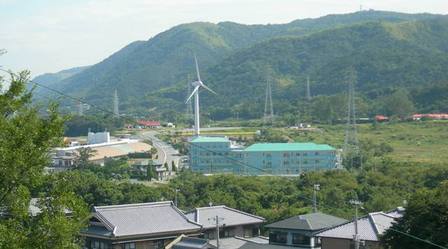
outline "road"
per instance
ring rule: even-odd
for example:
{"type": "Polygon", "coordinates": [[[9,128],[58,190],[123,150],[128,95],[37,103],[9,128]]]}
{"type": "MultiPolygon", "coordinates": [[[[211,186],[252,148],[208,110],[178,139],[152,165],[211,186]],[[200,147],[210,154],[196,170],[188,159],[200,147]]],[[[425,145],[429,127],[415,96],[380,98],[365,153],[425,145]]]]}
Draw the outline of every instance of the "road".
{"type": "Polygon", "coordinates": [[[157,150],[158,159],[154,160],[157,164],[163,164],[167,163],[170,170],[173,160],[176,166],[180,165],[179,164],[180,158],[179,152],[170,145],[156,137],[158,133],[157,131],[153,130],[149,131],[144,131],[139,134],[139,138],[144,139],[151,140],[153,145],[157,150]]]}

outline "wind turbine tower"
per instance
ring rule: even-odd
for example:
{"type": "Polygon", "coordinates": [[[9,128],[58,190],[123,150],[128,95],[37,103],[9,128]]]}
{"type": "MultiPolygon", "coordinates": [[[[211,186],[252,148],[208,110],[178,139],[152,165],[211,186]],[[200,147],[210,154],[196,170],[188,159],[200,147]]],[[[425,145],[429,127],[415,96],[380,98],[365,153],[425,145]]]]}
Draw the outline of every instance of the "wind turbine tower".
{"type": "Polygon", "coordinates": [[[264,124],[272,123],[270,124],[272,124],[274,116],[273,106],[272,99],[272,91],[271,84],[270,80],[267,80],[266,91],[265,101],[264,114],[263,121],[264,119],[264,124]]]}
{"type": "Polygon", "coordinates": [[[215,94],[217,93],[215,92],[208,87],[202,82],[200,77],[199,68],[196,56],[194,56],[196,69],[197,76],[197,80],[191,83],[194,88],[192,94],[187,98],[186,103],[194,96],[194,125],[195,130],[194,133],[195,137],[200,135],[200,121],[199,100],[199,92],[200,88],[203,88],[215,94]]]}
{"type": "Polygon", "coordinates": [[[119,117],[119,101],[117,91],[115,88],[114,94],[113,105],[113,109],[114,117],[119,117]]]}

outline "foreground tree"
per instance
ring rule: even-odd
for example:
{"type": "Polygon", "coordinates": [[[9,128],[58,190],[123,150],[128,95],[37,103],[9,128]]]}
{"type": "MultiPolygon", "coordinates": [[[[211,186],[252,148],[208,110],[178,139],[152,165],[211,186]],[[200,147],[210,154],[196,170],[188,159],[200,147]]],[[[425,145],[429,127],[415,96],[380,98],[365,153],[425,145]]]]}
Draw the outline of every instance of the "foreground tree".
{"type": "MultiPolygon", "coordinates": [[[[64,119],[57,114],[55,106],[51,106],[44,117],[40,116],[37,109],[31,105],[31,93],[26,90],[26,84],[29,74],[28,72],[23,72],[17,75],[10,74],[10,84],[8,88],[0,93],[0,248],[79,248],[79,243],[77,235],[84,224],[87,215],[85,204],[71,192],[64,187],[68,184],[61,178],[42,190],[44,175],[44,168],[49,162],[48,152],[52,147],[61,143],[64,119]],[[31,197],[39,197],[37,204],[40,210],[37,214],[31,215],[29,208],[31,197]],[[70,218],[65,214],[68,209],[71,213],[70,218]]],[[[0,85],[4,85],[4,79],[0,79],[0,85]]]]}
{"type": "Polygon", "coordinates": [[[389,229],[383,238],[384,243],[388,248],[395,249],[429,249],[436,248],[435,244],[444,247],[448,247],[448,181],[444,181],[436,188],[432,190],[422,190],[417,192],[411,199],[404,215],[400,220],[389,229]]]}

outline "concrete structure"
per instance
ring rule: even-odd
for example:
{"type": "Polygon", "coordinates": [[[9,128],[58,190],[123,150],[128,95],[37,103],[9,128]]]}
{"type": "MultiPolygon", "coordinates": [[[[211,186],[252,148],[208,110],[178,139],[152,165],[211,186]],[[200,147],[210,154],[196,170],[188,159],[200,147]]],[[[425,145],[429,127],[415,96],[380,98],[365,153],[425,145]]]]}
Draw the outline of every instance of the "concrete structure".
{"type": "Polygon", "coordinates": [[[244,149],[244,148],[234,146],[228,138],[224,137],[212,137],[196,136],[190,142],[190,164],[193,171],[205,174],[222,173],[230,173],[250,175],[298,175],[304,172],[309,171],[332,169],[339,168],[340,162],[340,158],[337,154],[337,150],[329,145],[309,143],[264,143],[254,144],[244,149]]]}
{"type": "MultiPolygon", "coordinates": [[[[387,213],[381,212],[369,213],[369,214],[358,219],[358,229],[361,242],[362,248],[381,249],[380,237],[387,229],[391,227],[396,220],[402,216],[404,212],[404,208],[398,208],[387,213]]],[[[355,226],[354,221],[350,221],[323,231],[317,234],[321,241],[322,249],[349,249],[353,248],[354,244],[353,238],[355,233],[355,226]]]]}
{"type": "Polygon", "coordinates": [[[95,207],[94,212],[87,229],[80,233],[85,239],[85,248],[90,249],[129,249],[152,248],[163,248],[176,238],[182,234],[190,236],[199,236],[202,226],[190,220],[171,202],[155,202],[153,203],[148,203],[95,207]]]}
{"type": "Polygon", "coordinates": [[[253,237],[259,235],[259,229],[265,220],[264,218],[247,213],[231,208],[224,206],[212,206],[210,207],[205,207],[197,208],[186,213],[186,216],[191,220],[203,226],[202,227],[203,237],[209,239],[215,239],[216,235],[216,215],[219,219],[220,229],[220,238],[224,238],[237,236],[240,237],[253,237]]]}
{"type": "Polygon", "coordinates": [[[110,133],[108,132],[98,132],[96,133],[92,132],[88,132],[88,136],[87,141],[88,144],[94,144],[109,143],[110,141],[110,133]]]}
{"type": "Polygon", "coordinates": [[[313,213],[309,214],[296,216],[270,224],[265,227],[269,229],[269,244],[274,245],[310,248],[320,248],[320,241],[316,234],[327,228],[336,226],[348,222],[344,219],[321,213],[313,213]]]}
{"type": "Polygon", "coordinates": [[[88,148],[92,149],[92,156],[88,159],[92,162],[100,165],[104,165],[105,160],[115,158],[126,156],[133,153],[141,153],[150,151],[151,147],[149,144],[143,143],[137,140],[127,139],[117,141],[85,145],[76,146],[68,147],[54,148],[52,154],[52,163],[51,167],[55,168],[64,169],[72,167],[78,155],[78,150],[84,148],[88,148]]]}

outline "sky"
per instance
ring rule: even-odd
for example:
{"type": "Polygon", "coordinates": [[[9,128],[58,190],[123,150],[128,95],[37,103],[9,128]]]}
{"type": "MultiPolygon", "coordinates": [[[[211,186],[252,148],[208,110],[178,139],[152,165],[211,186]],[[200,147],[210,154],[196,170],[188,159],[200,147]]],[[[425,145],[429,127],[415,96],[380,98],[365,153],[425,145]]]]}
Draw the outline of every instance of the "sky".
{"type": "Polygon", "coordinates": [[[200,21],[214,22],[231,21],[248,24],[286,23],[297,19],[314,18],[330,14],[348,13],[357,11],[361,8],[366,9],[385,10],[409,13],[418,13],[425,12],[441,14],[448,14],[448,0],[277,0],[75,0],[0,0],[0,49],[7,49],[7,54],[0,56],[0,67],[15,71],[27,69],[35,76],[43,73],[56,72],[64,69],[98,63],[123,47],[136,40],[147,40],[161,32],[179,24],[200,21]]]}

